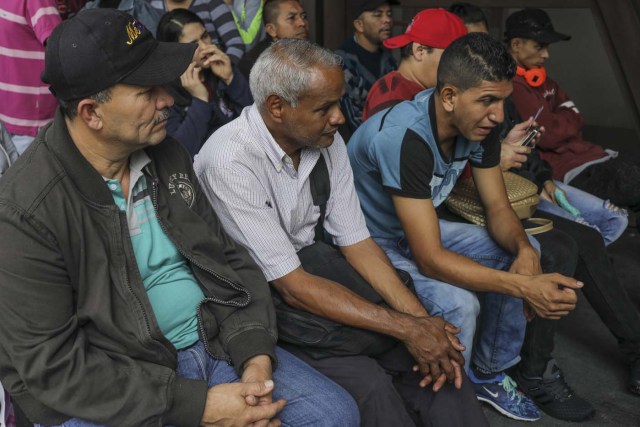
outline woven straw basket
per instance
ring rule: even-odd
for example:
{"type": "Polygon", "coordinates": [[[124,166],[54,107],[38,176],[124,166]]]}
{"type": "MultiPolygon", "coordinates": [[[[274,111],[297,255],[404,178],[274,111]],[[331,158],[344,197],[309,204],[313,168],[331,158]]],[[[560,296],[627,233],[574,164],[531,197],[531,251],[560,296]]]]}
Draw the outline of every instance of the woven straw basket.
{"type": "MultiPolygon", "coordinates": [[[[448,209],[465,219],[475,224],[485,226],[486,220],[484,209],[480,201],[479,195],[472,178],[469,178],[458,182],[445,202],[448,209]]],[[[515,174],[510,172],[504,172],[503,176],[508,197],[510,203],[517,215],[521,219],[530,219],[539,202],[539,198],[536,185],[530,181],[515,174]]]]}

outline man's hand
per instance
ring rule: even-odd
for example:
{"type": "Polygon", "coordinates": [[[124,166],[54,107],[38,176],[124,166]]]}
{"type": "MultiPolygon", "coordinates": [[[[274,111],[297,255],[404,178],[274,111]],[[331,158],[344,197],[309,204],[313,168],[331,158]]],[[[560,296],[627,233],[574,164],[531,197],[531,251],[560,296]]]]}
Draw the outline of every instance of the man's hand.
{"type": "MultiPolygon", "coordinates": [[[[502,143],[504,144],[521,146],[527,134],[533,127],[538,126],[537,122],[533,121],[533,117],[530,117],[529,119],[514,126],[505,137],[502,143]]],[[[530,145],[531,147],[535,147],[544,133],[545,129],[540,126],[538,134],[534,138],[530,145]]]]}
{"type": "Polygon", "coordinates": [[[583,283],[576,280],[556,273],[525,277],[525,285],[522,289],[524,301],[540,316],[547,319],[557,320],[566,315],[575,308],[577,301],[577,296],[575,290],[583,287],[583,283]]]}
{"type": "Polygon", "coordinates": [[[208,102],[208,92],[206,87],[200,79],[201,68],[197,66],[195,61],[189,65],[186,71],[182,74],[180,78],[182,86],[190,93],[192,97],[197,98],[205,102],[208,102]]]}
{"type": "MultiPolygon", "coordinates": [[[[272,379],[272,366],[270,357],[266,355],[258,355],[249,359],[245,362],[241,382],[246,383],[255,383],[267,381],[272,379]]],[[[253,406],[259,405],[262,406],[271,405],[273,397],[271,392],[260,396],[250,395],[246,396],[246,404],[253,406]]],[[[267,427],[269,420],[261,420],[263,421],[256,422],[253,427],[267,427]]]]}
{"type": "Polygon", "coordinates": [[[544,182],[543,187],[543,193],[546,193],[547,199],[555,204],[558,204],[558,201],[556,199],[556,193],[555,195],[556,190],[558,190],[563,193],[565,193],[565,197],[566,197],[566,193],[561,189],[551,180],[548,180],[544,182]]]}
{"type": "Polygon", "coordinates": [[[219,77],[226,85],[230,84],[233,78],[233,71],[230,58],[218,47],[215,45],[210,45],[203,49],[203,59],[202,68],[210,68],[213,74],[219,77]]]}
{"type": "Polygon", "coordinates": [[[501,144],[500,167],[502,171],[507,171],[513,168],[519,169],[527,160],[527,155],[531,153],[531,148],[525,146],[513,145],[508,144],[504,142],[501,144]]]}
{"type": "Polygon", "coordinates": [[[413,370],[419,370],[424,377],[419,384],[423,388],[433,381],[433,390],[437,391],[444,385],[445,381],[453,382],[456,388],[460,388],[462,383],[461,367],[464,363],[464,359],[460,353],[464,348],[455,335],[460,332],[459,328],[452,325],[440,317],[411,317],[408,336],[403,341],[408,350],[418,363],[413,370]]]}
{"type": "Polygon", "coordinates": [[[259,398],[272,393],[274,386],[273,381],[269,381],[248,383],[230,383],[217,385],[208,390],[203,416],[201,422],[201,426],[227,426],[231,427],[252,426],[261,421],[268,427],[276,427],[281,425],[280,421],[274,418],[286,405],[286,401],[282,400],[266,405],[252,406],[246,403],[250,395],[259,398]]]}
{"type": "Polygon", "coordinates": [[[512,273],[520,274],[530,276],[538,275],[542,274],[542,270],[539,257],[537,253],[533,247],[529,245],[520,249],[514,261],[511,265],[508,271],[512,273]]]}

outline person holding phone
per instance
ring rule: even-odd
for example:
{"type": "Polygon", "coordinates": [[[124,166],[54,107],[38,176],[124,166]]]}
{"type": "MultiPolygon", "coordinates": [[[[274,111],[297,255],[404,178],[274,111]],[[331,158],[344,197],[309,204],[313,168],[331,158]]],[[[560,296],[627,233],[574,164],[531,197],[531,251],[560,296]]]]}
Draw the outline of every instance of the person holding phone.
{"type": "Polygon", "coordinates": [[[208,137],[218,128],[236,118],[244,107],[253,102],[248,83],[245,78],[232,64],[229,56],[213,43],[200,17],[188,9],[176,9],[164,14],[158,26],[157,40],[167,42],[196,43],[198,47],[193,61],[179,79],[166,87],[175,100],[167,127],[168,133],[182,143],[188,150],[192,157],[196,155],[208,137]]]}

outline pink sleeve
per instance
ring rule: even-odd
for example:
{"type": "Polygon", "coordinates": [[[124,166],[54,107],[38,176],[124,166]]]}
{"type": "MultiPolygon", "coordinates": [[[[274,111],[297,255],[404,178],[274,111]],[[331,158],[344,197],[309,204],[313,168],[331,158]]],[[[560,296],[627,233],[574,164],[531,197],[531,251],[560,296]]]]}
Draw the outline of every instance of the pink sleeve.
{"type": "Polygon", "coordinates": [[[61,19],[55,0],[26,0],[25,18],[27,21],[27,25],[31,26],[38,40],[44,45],[47,39],[50,35],[55,27],[61,22],[61,19]]]}

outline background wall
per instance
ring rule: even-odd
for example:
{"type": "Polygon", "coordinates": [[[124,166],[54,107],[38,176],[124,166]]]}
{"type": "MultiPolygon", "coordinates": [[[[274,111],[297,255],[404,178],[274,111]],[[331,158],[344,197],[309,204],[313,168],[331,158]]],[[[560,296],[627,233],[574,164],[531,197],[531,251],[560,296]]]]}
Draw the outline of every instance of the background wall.
{"type": "MultiPolygon", "coordinates": [[[[626,131],[614,137],[620,139],[636,139],[636,125],[620,87],[590,8],[593,3],[589,0],[527,0],[476,0],[475,3],[484,8],[489,20],[491,34],[497,38],[502,38],[505,18],[512,12],[526,6],[543,8],[550,16],[557,30],[573,36],[572,40],[553,44],[550,51],[551,58],[548,63],[549,74],[568,92],[586,119],[588,125],[587,136],[606,144],[608,130],[601,128],[613,128],[626,131]]],[[[341,45],[345,38],[352,34],[351,22],[349,16],[350,0],[301,0],[310,17],[312,39],[333,50],[341,45]]],[[[428,7],[447,7],[456,0],[401,0],[401,5],[394,7],[394,34],[400,34],[417,12],[428,7]]],[[[635,41],[629,41],[629,49],[636,49],[635,41]]]]}

